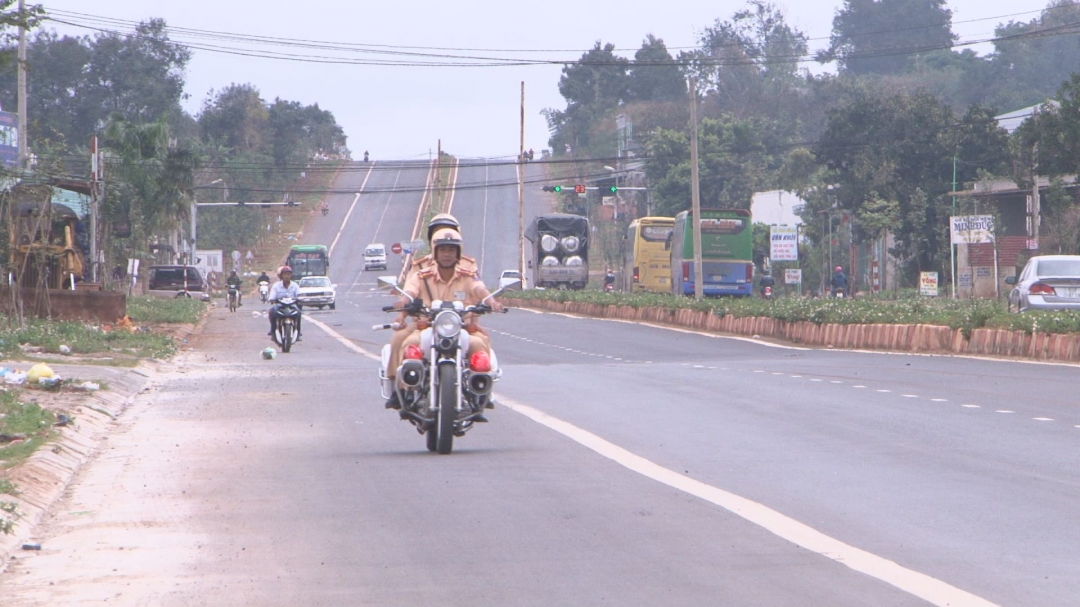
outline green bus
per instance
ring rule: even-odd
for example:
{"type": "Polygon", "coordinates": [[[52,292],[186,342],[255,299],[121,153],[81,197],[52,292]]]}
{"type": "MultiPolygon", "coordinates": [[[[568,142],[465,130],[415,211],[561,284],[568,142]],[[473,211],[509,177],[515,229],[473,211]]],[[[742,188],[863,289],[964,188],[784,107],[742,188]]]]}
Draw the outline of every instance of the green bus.
{"type": "MultiPolygon", "coordinates": [[[[701,209],[701,219],[703,283],[703,294],[707,296],[751,296],[753,292],[753,231],[750,211],[741,209],[701,209]]],[[[690,211],[683,211],[676,216],[670,244],[671,293],[691,296],[695,294],[693,223],[690,211]]]]}
{"type": "Polygon", "coordinates": [[[329,276],[330,265],[328,248],[324,245],[292,245],[285,264],[292,268],[294,280],[298,280],[306,276],[329,276]]]}

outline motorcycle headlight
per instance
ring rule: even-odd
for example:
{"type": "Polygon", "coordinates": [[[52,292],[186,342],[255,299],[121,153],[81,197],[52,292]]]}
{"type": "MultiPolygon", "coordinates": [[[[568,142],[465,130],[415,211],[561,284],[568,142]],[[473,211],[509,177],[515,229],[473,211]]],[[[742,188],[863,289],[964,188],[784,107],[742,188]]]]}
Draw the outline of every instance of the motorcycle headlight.
{"type": "Polygon", "coordinates": [[[552,256],[547,256],[542,259],[541,264],[543,266],[555,266],[559,265],[559,261],[556,257],[552,256]]]}
{"type": "Polygon", "coordinates": [[[438,315],[435,320],[433,325],[435,333],[442,338],[455,338],[460,332],[462,323],[458,314],[453,312],[443,312],[438,315]]]}
{"type": "Polygon", "coordinates": [[[558,246],[558,239],[554,236],[550,234],[546,234],[541,237],[540,243],[542,251],[546,253],[554,252],[558,246]]]}
{"type": "Polygon", "coordinates": [[[569,253],[573,253],[577,252],[580,246],[580,241],[579,237],[570,235],[572,236],[567,236],[562,239],[561,243],[564,249],[569,253]]]}
{"type": "Polygon", "coordinates": [[[565,264],[567,266],[582,266],[584,262],[580,256],[571,256],[566,259],[565,264]]]}

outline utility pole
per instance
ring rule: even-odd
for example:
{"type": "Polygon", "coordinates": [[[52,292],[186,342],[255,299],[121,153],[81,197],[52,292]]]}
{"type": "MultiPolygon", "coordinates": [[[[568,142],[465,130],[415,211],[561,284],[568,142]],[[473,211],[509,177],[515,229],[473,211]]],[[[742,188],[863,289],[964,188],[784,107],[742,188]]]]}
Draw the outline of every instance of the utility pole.
{"type": "Polygon", "coordinates": [[[525,274],[524,220],[524,145],[525,123],[525,82],[521,81],[520,108],[520,146],[518,160],[518,181],[519,223],[518,227],[519,229],[519,275],[524,278],[525,274]]]}
{"type": "MultiPolygon", "coordinates": [[[[18,119],[18,164],[21,171],[26,170],[28,153],[27,130],[27,92],[26,69],[26,27],[20,26],[19,31],[18,54],[17,87],[18,119]]],[[[19,0],[18,8],[21,20],[23,18],[24,0],[19,0]]]]}
{"type": "Polygon", "coordinates": [[[91,161],[90,192],[91,199],[90,214],[90,248],[91,282],[97,283],[98,278],[98,173],[100,165],[98,155],[98,144],[97,137],[93,136],[90,143],[91,161]]]}
{"type": "Polygon", "coordinates": [[[692,198],[694,267],[694,278],[695,300],[703,300],[703,275],[700,206],[699,171],[698,160],[698,131],[696,85],[695,77],[690,77],[689,83],[691,134],[690,146],[691,156],[691,184],[692,198]]]}

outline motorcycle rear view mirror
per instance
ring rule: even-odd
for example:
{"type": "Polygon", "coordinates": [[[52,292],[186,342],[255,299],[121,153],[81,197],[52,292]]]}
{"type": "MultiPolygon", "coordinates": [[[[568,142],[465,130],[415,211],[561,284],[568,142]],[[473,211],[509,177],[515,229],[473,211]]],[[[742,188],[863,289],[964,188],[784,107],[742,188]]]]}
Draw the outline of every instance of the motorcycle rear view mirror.
{"type": "Polygon", "coordinates": [[[377,278],[379,290],[387,290],[399,293],[406,296],[411,300],[413,299],[398,286],[398,278],[395,276],[381,276],[377,278]]]}
{"type": "Polygon", "coordinates": [[[504,292],[510,290],[521,290],[521,279],[516,279],[512,282],[510,282],[484,298],[483,303],[498,296],[504,292]]]}

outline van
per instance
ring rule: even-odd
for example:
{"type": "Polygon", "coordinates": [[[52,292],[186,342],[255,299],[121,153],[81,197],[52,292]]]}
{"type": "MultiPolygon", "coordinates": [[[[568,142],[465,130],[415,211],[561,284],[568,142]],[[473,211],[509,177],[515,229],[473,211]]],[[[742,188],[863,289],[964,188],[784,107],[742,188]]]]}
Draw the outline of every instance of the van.
{"type": "Polygon", "coordinates": [[[364,270],[387,270],[387,264],[386,247],[382,244],[374,243],[368,245],[365,250],[363,258],[364,260],[364,270]]]}
{"type": "Polygon", "coordinates": [[[192,297],[205,301],[210,301],[206,278],[197,267],[188,265],[155,265],[149,267],[148,286],[150,295],[170,297],[192,297]]]}

